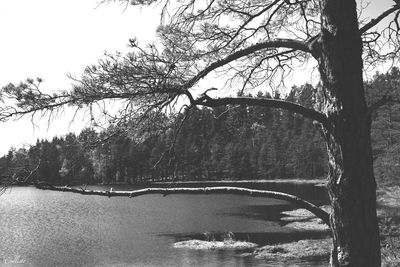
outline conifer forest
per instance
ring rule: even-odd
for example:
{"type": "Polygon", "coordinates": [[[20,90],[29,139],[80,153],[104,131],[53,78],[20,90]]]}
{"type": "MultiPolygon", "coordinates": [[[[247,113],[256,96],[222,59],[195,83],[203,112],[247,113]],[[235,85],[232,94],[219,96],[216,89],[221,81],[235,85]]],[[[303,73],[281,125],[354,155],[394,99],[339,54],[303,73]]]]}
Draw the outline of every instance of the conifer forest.
{"type": "MultiPolygon", "coordinates": [[[[88,128],[77,134],[72,133],[49,140],[39,140],[33,145],[11,150],[0,159],[0,172],[3,177],[12,177],[14,181],[25,177],[36,168],[32,180],[39,180],[54,184],[104,184],[161,181],[194,181],[260,179],[310,179],[323,178],[327,173],[327,157],[320,129],[310,120],[287,111],[265,107],[252,107],[228,105],[223,107],[194,109],[190,114],[167,115],[158,122],[157,127],[145,127],[134,133],[122,133],[111,127],[101,131],[88,128]]],[[[391,104],[383,107],[373,114],[372,134],[375,174],[379,184],[390,185],[399,184],[400,166],[400,104],[391,104]]],[[[389,73],[375,75],[365,86],[369,103],[382,96],[395,93],[400,84],[400,71],[395,68],[389,73]]],[[[285,99],[294,102],[312,108],[318,96],[318,86],[307,84],[292,89],[285,99]]],[[[259,92],[257,97],[270,98],[282,98],[282,96],[259,92]]]]}

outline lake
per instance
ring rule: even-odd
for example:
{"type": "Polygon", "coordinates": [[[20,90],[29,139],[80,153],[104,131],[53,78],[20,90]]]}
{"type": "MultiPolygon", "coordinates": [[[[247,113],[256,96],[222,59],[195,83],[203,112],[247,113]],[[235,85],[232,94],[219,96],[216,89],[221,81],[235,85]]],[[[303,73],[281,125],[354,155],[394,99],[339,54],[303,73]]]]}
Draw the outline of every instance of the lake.
{"type": "Polygon", "coordinates": [[[209,232],[218,237],[230,231],[234,233],[237,239],[254,242],[260,245],[287,242],[304,238],[322,238],[321,233],[315,231],[300,232],[284,226],[280,219],[280,211],[293,209],[286,202],[271,199],[229,195],[172,195],[164,197],[159,195],[149,195],[132,198],[120,197],[110,198],[98,196],[86,196],[77,194],[39,190],[33,187],[13,187],[0,197],[0,263],[7,264],[23,263],[17,266],[326,266],[329,259],[295,260],[280,262],[256,259],[252,256],[245,256],[244,251],[199,251],[172,247],[175,242],[195,238],[205,238],[204,233],[209,232]]]}

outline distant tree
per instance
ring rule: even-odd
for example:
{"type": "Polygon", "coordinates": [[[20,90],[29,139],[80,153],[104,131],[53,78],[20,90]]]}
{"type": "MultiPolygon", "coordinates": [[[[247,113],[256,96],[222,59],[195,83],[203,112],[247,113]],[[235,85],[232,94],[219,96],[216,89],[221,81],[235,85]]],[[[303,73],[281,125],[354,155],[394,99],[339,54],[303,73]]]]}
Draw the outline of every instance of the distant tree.
{"type": "MultiPolygon", "coordinates": [[[[379,109],[372,114],[372,146],[374,154],[374,166],[375,174],[381,184],[388,185],[400,184],[400,126],[400,103],[391,102],[379,109]]],[[[366,84],[367,100],[374,103],[374,99],[386,99],[385,98],[399,99],[400,91],[397,89],[400,88],[400,72],[398,68],[393,68],[391,71],[385,74],[376,74],[372,80],[366,84]]]]}
{"type": "MultiPolygon", "coordinates": [[[[326,143],[329,160],[328,189],[332,205],[331,224],[333,236],[333,245],[331,264],[335,266],[380,266],[380,249],[376,210],[375,184],[370,134],[372,112],[381,105],[399,100],[391,97],[385,96],[368,106],[365,99],[362,69],[389,60],[398,60],[400,51],[399,18],[400,2],[396,0],[381,14],[371,20],[357,14],[356,0],[270,0],[264,1],[220,0],[188,1],[165,1],[162,24],[158,29],[159,42],[142,49],[134,39],[130,40],[132,51],[126,55],[111,55],[96,66],[88,67],[82,79],[76,83],[73,90],[51,95],[40,92],[33,80],[17,85],[10,84],[3,89],[4,97],[16,102],[16,106],[6,106],[1,111],[2,119],[43,110],[53,110],[63,105],[88,106],[94,109],[96,102],[113,99],[122,105],[121,112],[106,117],[119,128],[150,127],[164,112],[168,112],[180,102],[186,101],[189,110],[196,106],[215,107],[229,105],[263,106],[282,109],[297,113],[317,122],[321,126],[326,143]],[[216,97],[215,88],[199,88],[199,81],[218,72],[220,79],[225,79],[231,89],[243,91],[286,78],[289,71],[310,62],[317,64],[321,85],[315,97],[317,101],[313,108],[275,98],[233,97],[216,97]]],[[[157,0],[120,0],[136,6],[162,2],[157,0]]],[[[104,109],[100,114],[107,114],[104,109]]]]}
{"type": "MultiPolygon", "coordinates": [[[[40,159],[40,166],[42,167],[43,162],[43,158],[46,158],[48,165],[48,174],[49,182],[51,183],[55,183],[59,184],[63,182],[59,174],[59,171],[61,167],[61,159],[60,150],[56,147],[54,143],[49,142],[48,149],[47,147],[48,150],[43,152],[43,156],[40,159]]],[[[38,176],[40,177],[40,172],[39,170],[38,176]]],[[[46,141],[43,142],[46,143],[46,141]]],[[[45,169],[44,167],[43,170],[45,169]]]]}

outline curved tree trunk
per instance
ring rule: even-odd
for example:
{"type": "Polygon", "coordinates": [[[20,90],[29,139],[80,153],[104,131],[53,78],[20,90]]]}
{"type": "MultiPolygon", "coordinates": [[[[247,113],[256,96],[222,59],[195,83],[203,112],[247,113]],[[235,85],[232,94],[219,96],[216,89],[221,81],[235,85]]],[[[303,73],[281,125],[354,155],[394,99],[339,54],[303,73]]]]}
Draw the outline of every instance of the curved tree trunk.
{"type": "Polygon", "coordinates": [[[363,66],[362,59],[362,44],[359,32],[355,4],[355,0],[322,0],[321,4],[322,10],[322,31],[316,44],[315,56],[318,60],[322,83],[324,104],[321,109],[327,116],[331,126],[329,132],[326,126],[324,131],[329,155],[329,176],[328,189],[333,209],[331,216],[331,224],[334,246],[332,251],[331,264],[335,266],[380,266],[380,252],[379,235],[376,211],[376,185],[373,172],[373,165],[370,135],[371,120],[368,114],[364,93],[362,73],[363,66]]]}

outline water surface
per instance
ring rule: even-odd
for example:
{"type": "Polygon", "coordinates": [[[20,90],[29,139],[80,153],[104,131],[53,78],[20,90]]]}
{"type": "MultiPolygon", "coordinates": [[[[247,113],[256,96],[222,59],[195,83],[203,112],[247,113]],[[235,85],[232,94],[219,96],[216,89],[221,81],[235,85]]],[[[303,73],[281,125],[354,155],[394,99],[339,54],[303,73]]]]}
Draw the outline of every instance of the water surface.
{"type": "Polygon", "coordinates": [[[214,233],[217,237],[229,231],[235,233],[238,238],[258,243],[259,245],[296,240],[307,237],[321,238],[320,232],[299,233],[281,225],[279,212],[290,208],[285,201],[230,195],[172,195],[165,197],[158,195],[150,195],[133,198],[120,197],[110,198],[39,190],[32,187],[15,187],[0,196],[0,263],[22,263],[26,266],[266,266],[319,266],[326,265],[326,259],[314,259],[306,261],[295,260],[288,262],[258,260],[251,256],[243,256],[243,251],[197,251],[173,248],[173,242],[193,238],[202,238],[204,232],[214,233]]]}

